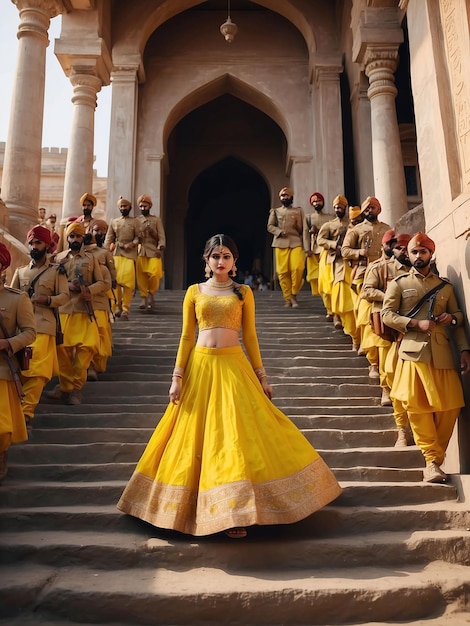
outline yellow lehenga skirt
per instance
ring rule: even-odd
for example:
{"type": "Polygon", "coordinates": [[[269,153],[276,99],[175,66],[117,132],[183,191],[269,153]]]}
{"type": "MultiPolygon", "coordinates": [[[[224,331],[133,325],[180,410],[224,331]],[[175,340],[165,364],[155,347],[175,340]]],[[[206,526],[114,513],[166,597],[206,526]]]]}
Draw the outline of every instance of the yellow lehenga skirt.
{"type": "Polygon", "coordinates": [[[147,446],[117,505],[120,510],[157,526],[199,536],[212,534],[234,527],[243,526],[293,523],[308,516],[333,500],[342,492],[332,472],[300,431],[266,396],[241,346],[219,349],[196,346],[191,354],[183,381],[181,398],[177,406],[170,403],[147,446]]]}

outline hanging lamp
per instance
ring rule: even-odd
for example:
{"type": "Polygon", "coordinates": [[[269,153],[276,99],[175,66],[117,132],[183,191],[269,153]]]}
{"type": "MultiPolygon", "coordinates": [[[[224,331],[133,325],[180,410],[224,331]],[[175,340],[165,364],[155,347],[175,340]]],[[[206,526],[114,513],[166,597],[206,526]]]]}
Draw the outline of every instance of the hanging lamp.
{"type": "Polygon", "coordinates": [[[228,43],[232,43],[238,31],[237,25],[231,21],[230,12],[230,0],[228,0],[228,13],[226,21],[220,26],[220,31],[223,36],[228,43]]]}

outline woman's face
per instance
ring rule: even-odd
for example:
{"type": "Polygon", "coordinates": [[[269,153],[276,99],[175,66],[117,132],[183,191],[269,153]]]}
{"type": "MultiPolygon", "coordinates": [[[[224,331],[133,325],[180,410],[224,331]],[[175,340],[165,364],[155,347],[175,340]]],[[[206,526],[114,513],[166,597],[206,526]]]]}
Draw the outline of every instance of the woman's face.
{"type": "Polygon", "coordinates": [[[235,261],[232,253],[228,247],[217,245],[211,252],[207,260],[207,262],[214,275],[223,276],[228,274],[232,270],[235,261]]]}

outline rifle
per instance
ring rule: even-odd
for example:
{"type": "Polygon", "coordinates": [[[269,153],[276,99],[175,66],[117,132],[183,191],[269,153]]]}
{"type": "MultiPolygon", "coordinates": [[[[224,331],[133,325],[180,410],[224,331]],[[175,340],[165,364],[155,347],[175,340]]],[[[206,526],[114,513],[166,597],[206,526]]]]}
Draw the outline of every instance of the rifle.
{"type": "MultiPolygon", "coordinates": [[[[86,284],[82,273],[79,267],[75,267],[75,274],[78,280],[80,285],[81,293],[84,294],[88,288],[86,284]]],[[[91,321],[97,321],[96,318],[91,301],[83,299],[87,313],[91,321]]]]}
{"type": "Polygon", "coordinates": [[[347,227],[342,227],[336,240],[336,244],[335,249],[337,257],[338,255],[338,247],[341,248],[344,241],[345,235],[347,231],[347,227]]]}
{"type": "Polygon", "coordinates": [[[427,319],[430,320],[434,320],[434,314],[433,314],[436,302],[437,296],[437,291],[436,291],[430,296],[429,301],[429,308],[427,314],[427,319]]]}
{"type": "Polygon", "coordinates": [[[11,357],[6,350],[2,350],[2,354],[6,360],[13,378],[13,381],[15,385],[16,391],[21,403],[23,403],[24,398],[25,394],[24,393],[21,379],[19,369],[15,365],[11,357]]]}

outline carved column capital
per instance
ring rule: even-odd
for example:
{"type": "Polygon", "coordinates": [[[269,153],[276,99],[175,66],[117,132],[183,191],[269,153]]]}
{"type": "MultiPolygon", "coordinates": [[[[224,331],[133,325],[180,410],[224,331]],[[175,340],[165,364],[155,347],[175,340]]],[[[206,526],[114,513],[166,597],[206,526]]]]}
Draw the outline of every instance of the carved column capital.
{"type": "Polygon", "coordinates": [[[64,7],[61,0],[11,0],[13,4],[15,4],[20,12],[24,10],[30,9],[39,11],[48,16],[49,19],[55,17],[64,11],[64,7]]]}
{"type": "Polygon", "coordinates": [[[87,68],[79,67],[73,67],[69,77],[71,83],[73,87],[72,103],[91,106],[94,110],[96,108],[97,100],[97,93],[101,90],[102,82],[94,73],[87,68]]]}
{"type": "Polygon", "coordinates": [[[50,19],[63,12],[63,7],[62,3],[55,0],[12,0],[19,10],[20,18],[20,22],[17,35],[18,39],[27,36],[32,36],[41,39],[46,46],[49,44],[48,31],[50,24],[50,19]]]}
{"type": "Polygon", "coordinates": [[[369,80],[369,88],[367,94],[370,99],[378,95],[389,94],[395,98],[398,92],[395,83],[394,73],[397,67],[398,59],[398,50],[396,46],[390,47],[368,46],[364,59],[365,72],[369,80]]]}

